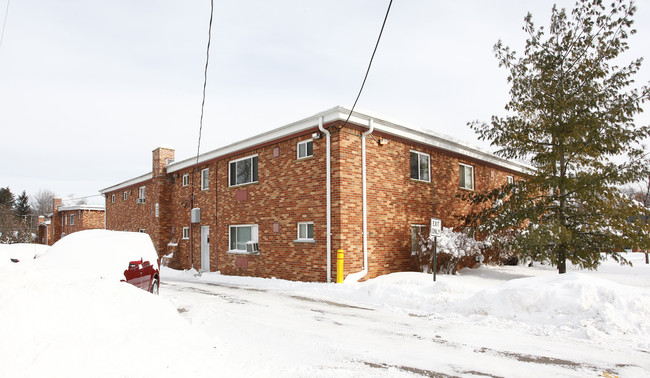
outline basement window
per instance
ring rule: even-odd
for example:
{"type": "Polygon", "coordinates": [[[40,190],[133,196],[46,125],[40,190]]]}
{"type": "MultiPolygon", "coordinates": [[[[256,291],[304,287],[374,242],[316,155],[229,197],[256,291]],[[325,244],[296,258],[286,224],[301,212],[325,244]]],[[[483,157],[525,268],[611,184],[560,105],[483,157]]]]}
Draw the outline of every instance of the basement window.
{"type": "Polygon", "coordinates": [[[415,151],[410,151],[410,169],[411,179],[413,179],[421,181],[430,182],[430,157],[428,154],[422,153],[415,151]]]}
{"type": "Polygon", "coordinates": [[[424,235],[425,237],[427,236],[423,233],[426,232],[426,225],[414,224],[415,225],[411,225],[411,250],[412,254],[417,254],[419,251],[419,246],[418,242],[419,238],[419,235],[424,235]]]}
{"type": "Polygon", "coordinates": [[[299,142],[297,145],[297,159],[301,159],[313,156],[313,140],[307,140],[305,141],[299,142]]]}

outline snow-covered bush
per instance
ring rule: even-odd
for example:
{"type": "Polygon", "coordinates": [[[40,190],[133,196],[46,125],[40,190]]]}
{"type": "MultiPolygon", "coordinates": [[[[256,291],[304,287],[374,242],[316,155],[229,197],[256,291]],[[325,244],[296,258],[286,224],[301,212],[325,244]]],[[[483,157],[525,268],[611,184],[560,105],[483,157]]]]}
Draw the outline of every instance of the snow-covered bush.
{"type": "MultiPolygon", "coordinates": [[[[463,258],[470,257],[481,254],[483,248],[487,246],[484,242],[478,241],[464,233],[460,232],[454,232],[452,228],[443,228],[441,237],[437,237],[437,266],[440,273],[447,274],[455,274],[458,269],[460,263],[463,258]]],[[[426,235],[420,234],[418,237],[419,250],[414,256],[422,272],[432,272],[434,239],[426,235]]]]}

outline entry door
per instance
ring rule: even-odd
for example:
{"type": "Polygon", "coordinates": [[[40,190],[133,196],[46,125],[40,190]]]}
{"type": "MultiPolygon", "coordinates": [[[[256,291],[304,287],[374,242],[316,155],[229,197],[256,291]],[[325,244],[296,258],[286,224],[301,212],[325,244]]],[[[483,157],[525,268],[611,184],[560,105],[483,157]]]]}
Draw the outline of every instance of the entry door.
{"type": "Polygon", "coordinates": [[[209,271],[210,269],[209,250],[210,252],[209,243],[209,226],[201,226],[201,271],[209,271]]]}

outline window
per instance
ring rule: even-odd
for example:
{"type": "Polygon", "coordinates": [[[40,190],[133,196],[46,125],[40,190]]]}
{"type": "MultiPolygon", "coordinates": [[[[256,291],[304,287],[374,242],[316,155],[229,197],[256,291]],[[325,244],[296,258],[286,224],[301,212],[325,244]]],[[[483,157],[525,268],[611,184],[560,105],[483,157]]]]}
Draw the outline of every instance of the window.
{"type": "Polygon", "coordinates": [[[258,155],[253,155],[255,156],[248,157],[230,162],[229,179],[229,186],[233,186],[256,182],[258,181],[258,155]]]}
{"type": "Polygon", "coordinates": [[[473,166],[467,165],[460,163],[460,187],[465,189],[474,190],[474,179],[473,166]]]}
{"type": "Polygon", "coordinates": [[[513,176],[507,176],[507,184],[512,184],[514,183],[514,179],[513,176]]]}
{"type": "Polygon", "coordinates": [[[189,239],[189,227],[183,227],[182,230],[182,239],[189,239]]]}
{"type": "Polygon", "coordinates": [[[208,190],[209,188],[209,168],[208,168],[201,170],[201,190],[208,190]]]}
{"type": "Polygon", "coordinates": [[[430,182],[430,158],[428,154],[426,154],[414,151],[411,151],[410,156],[410,164],[411,178],[417,180],[423,181],[430,182]]]}
{"type": "Polygon", "coordinates": [[[314,226],[313,222],[299,222],[298,225],[298,235],[297,240],[300,241],[313,241],[314,239],[314,226]]]}
{"type": "Polygon", "coordinates": [[[307,140],[305,141],[299,142],[297,145],[297,158],[300,159],[313,156],[313,140],[307,140]]]}
{"type": "Polygon", "coordinates": [[[143,186],[139,188],[139,199],[145,199],[146,192],[146,188],[147,187],[143,186]]]}
{"type": "Polygon", "coordinates": [[[146,233],[145,229],[139,229],[138,233],[139,232],[142,233],[146,233]]]}
{"type": "Polygon", "coordinates": [[[258,242],[258,225],[237,225],[233,226],[230,226],[229,239],[230,237],[230,251],[241,251],[245,252],[247,250],[246,243],[249,242],[258,242]]]}
{"type": "Polygon", "coordinates": [[[74,214],[70,214],[70,225],[74,225],[75,223],[75,216],[74,214]]]}
{"type": "Polygon", "coordinates": [[[411,248],[412,254],[415,254],[419,252],[419,247],[418,243],[419,235],[424,233],[425,231],[426,233],[426,226],[424,225],[411,225],[411,248]]]}
{"type": "Polygon", "coordinates": [[[127,197],[128,193],[129,192],[125,191],[123,193],[123,200],[127,200],[127,197]]]}
{"type": "Polygon", "coordinates": [[[189,174],[184,174],[182,177],[182,186],[184,187],[189,185],[189,174]]]}
{"type": "Polygon", "coordinates": [[[115,201],[115,197],[114,193],[111,197],[111,203],[114,203],[115,201]]]}

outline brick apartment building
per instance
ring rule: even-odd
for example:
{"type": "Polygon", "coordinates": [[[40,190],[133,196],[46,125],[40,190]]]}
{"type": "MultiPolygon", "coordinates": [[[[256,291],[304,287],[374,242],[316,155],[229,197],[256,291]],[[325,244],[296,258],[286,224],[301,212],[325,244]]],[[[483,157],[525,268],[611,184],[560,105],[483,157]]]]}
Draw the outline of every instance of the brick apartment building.
{"type": "Polygon", "coordinates": [[[220,271],[224,274],[269,277],[305,281],[329,281],[336,276],[336,250],[345,250],[344,276],[366,279],[393,272],[413,270],[412,235],[429,224],[431,218],[441,218],[444,227],[459,226],[458,216],[466,213],[470,206],[456,196],[468,191],[497,187],[525,174],[529,166],[506,160],[461,142],[430,131],[403,125],[384,118],[358,112],[353,113],[348,123],[344,125],[350,111],[342,107],[335,107],[313,116],[209,152],[181,161],[174,161],[174,149],[161,147],[154,150],[152,172],[101,190],[106,199],[106,229],[140,231],[150,235],[160,256],[169,256],[169,266],[185,269],[193,267],[202,271],[220,271]]]}
{"type": "Polygon", "coordinates": [[[103,229],[105,226],[105,207],[96,205],[81,205],[63,206],[62,198],[53,198],[53,211],[48,220],[39,218],[39,243],[48,245],[52,245],[66,235],[78,231],[90,229],[103,229]]]}

